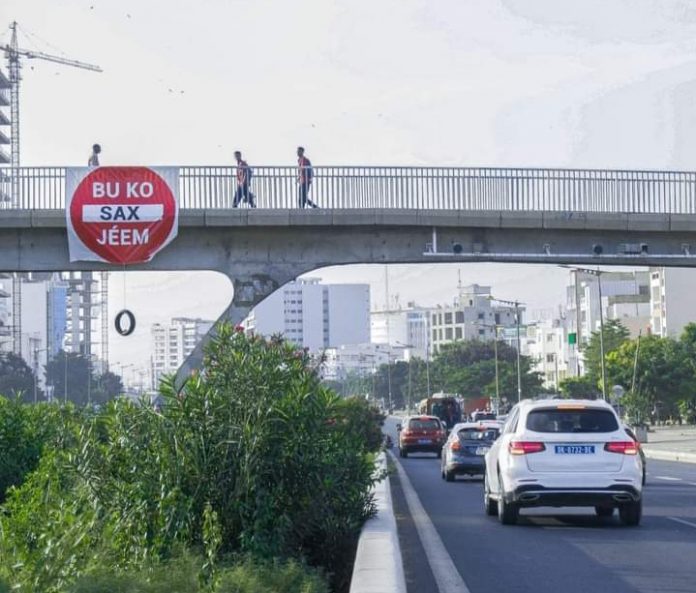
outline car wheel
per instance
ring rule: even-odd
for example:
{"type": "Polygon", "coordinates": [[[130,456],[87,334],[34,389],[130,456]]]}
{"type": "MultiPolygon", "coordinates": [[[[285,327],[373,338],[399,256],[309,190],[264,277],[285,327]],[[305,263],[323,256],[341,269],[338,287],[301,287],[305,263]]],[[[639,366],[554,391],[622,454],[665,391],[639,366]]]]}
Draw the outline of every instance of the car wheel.
{"type": "Polygon", "coordinates": [[[455,480],[455,476],[453,472],[445,470],[445,478],[447,482],[452,482],[455,480]]]}
{"type": "Polygon", "coordinates": [[[484,505],[485,511],[487,516],[493,516],[497,515],[498,509],[497,501],[493,500],[490,496],[490,490],[488,484],[488,480],[487,476],[484,476],[484,505]]]}
{"type": "Polygon", "coordinates": [[[614,507],[595,506],[595,512],[598,517],[607,518],[612,516],[614,512],[614,507]]]}
{"type": "Polygon", "coordinates": [[[403,458],[407,458],[408,456],[408,451],[406,449],[402,449],[401,451],[401,455],[403,458]]]}
{"type": "Polygon", "coordinates": [[[627,526],[639,526],[642,516],[642,500],[624,504],[619,507],[619,516],[622,523],[627,526]]]}
{"type": "Polygon", "coordinates": [[[497,504],[498,518],[501,524],[506,525],[512,525],[516,524],[519,516],[519,507],[514,503],[505,501],[505,496],[502,485],[502,481],[499,476],[498,480],[500,487],[499,497],[497,504]]]}
{"type": "Polygon", "coordinates": [[[645,469],[643,469],[642,476],[642,486],[645,486],[646,482],[646,474],[645,469]]]}
{"type": "Polygon", "coordinates": [[[440,450],[439,449],[436,453],[438,459],[442,457],[442,451],[440,450]]]}

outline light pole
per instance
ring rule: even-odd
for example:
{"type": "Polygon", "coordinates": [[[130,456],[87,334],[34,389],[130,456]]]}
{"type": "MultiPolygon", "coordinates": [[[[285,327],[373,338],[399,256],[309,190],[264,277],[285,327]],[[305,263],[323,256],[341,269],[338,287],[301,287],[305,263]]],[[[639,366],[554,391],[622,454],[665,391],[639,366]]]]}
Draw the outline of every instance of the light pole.
{"type": "Polygon", "coordinates": [[[516,333],[517,351],[517,383],[518,403],[522,399],[521,362],[521,348],[520,325],[520,305],[524,304],[517,300],[512,301],[495,298],[490,295],[489,299],[505,305],[514,306],[515,310],[516,333]]]}
{"type": "Polygon", "coordinates": [[[601,276],[603,271],[598,268],[594,269],[585,268],[562,265],[561,267],[567,268],[576,272],[576,285],[577,283],[577,272],[583,273],[597,277],[599,304],[600,328],[600,346],[601,368],[602,396],[605,401],[607,400],[606,377],[606,370],[604,344],[603,336],[604,332],[604,321],[602,297],[602,289],[601,276]]]}

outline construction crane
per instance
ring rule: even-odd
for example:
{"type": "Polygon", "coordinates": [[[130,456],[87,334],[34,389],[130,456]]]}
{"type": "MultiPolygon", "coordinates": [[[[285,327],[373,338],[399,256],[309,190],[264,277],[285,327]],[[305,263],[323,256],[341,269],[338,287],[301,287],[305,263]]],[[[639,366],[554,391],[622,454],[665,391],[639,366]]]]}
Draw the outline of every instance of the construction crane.
{"type": "Polygon", "coordinates": [[[44,60],[64,65],[99,72],[103,70],[98,66],[87,63],[51,55],[41,52],[18,48],[17,33],[17,22],[15,21],[9,26],[12,32],[10,45],[0,46],[0,50],[4,51],[8,63],[9,79],[11,87],[10,91],[11,131],[11,159],[12,195],[16,200],[18,195],[18,171],[20,164],[20,131],[19,108],[19,95],[20,71],[21,67],[20,58],[44,60]]]}

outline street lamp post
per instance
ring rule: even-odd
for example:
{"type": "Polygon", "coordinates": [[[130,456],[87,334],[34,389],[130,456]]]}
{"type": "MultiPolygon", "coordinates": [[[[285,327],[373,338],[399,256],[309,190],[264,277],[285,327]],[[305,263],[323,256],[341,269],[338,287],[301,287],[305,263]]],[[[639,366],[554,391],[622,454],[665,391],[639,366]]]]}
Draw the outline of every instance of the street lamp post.
{"type": "Polygon", "coordinates": [[[600,346],[601,368],[602,396],[605,401],[607,400],[606,377],[606,372],[605,355],[603,333],[604,335],[604,321],[602,297],[602,289],[601,276],[603,271],[598,268],[594,269],[574,267],[563,265],[560,267],[568,268],[576,272],[576,285],[577,283],[577,272],[583,273],[597,277],[599,302],[600,332],[600,346]]]}

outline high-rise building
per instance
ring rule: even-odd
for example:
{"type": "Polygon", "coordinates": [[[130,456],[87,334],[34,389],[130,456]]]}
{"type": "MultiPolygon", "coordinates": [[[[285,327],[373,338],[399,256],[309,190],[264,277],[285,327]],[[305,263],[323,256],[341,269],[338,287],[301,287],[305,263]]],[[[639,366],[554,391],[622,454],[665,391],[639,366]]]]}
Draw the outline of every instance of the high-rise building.
{"type": "Polygon", "coordinates": [[[0,350],[11,351],[23,358],[36,374],[41,387],[45,387],[45,367],[49,360],[60,351],[79,353],[90,358],[96,372],[102,372],[108,367],[107,296],[104,289],[106,273],[80,272],[60,273],[14,273],[0,275],[0,301],[0,350]]]}
{"type": "Polygon", "coordinates": [[[618,272],[601,271],[601,286],[602,300],[600,304],[599,276],[578,270],[571,270],[566,292],[566,330],[572,337],[574,342],[568,353],[568,372],[572,375],[583,374],[582,346],[588,343],[593,332],[600,330],[602,315],[605,322],[611,319],[619,320],[629,331],[632,337],[637,337],[640,331],[646,331],[650,322],[650,282],[648,272],[640,271],[618,272]]]}
{"type": "Polygon", "coordinates": [[[172,318],[169,324],[154,324],[151,328],[151,333],[153,345],[152,350],[152,385],[156,387],[163,375],[175,373],[213,325],[214,321],[186,318],[172,318]]]}
{"type": "Polygon", "coordinates": [[[287,284],[268,297],[254,308],[243,324],[245,330],[266,336],[281,334],[290,341],[313,352],[345,344],[362,344],[370,341],[370,289],[368,284],[321,284],[317,278],[295,280],[287,284]]]}
{"type": "MultiPolygon", "coordinates": [[[[459,294],[453,305],[440,306],[430,311],[431,344],[435,352],[444,344],[456,341],[476,339],[483,340],[494,340],[496,335],[496,328],[512,327],[516,325],[516,312],[514,306],[503,306],[493,305],[494,301],[491,296],[491,287],[474,284],[460,288],[459,294]]],[[[519,306],[520,316],[524,311],[524,307],[519,306]]]]}
{"type": "Polygon", "coordinates": [[[409,303],[406,308],[398,308],[387,310],[373,311],[370,316],[370,326],[371,342],[375,344],[389,345],[408,349],[413,357],[425,359],[429,356],[430,318],[430,313],[429,309],[417,307],[414,303],[409,303]]]}
{"type": "Polygon", "coordinates": [[[653,334],[663,337],[678,338],[686,325],[691,322],[696,322],[696,308],[693,303],[694,294],[696,294],[696,270],[689,268],[650,268],[650,326],[653,334]]]}

